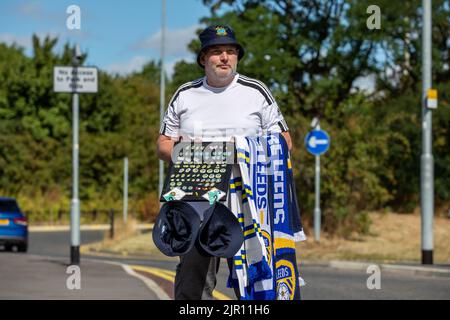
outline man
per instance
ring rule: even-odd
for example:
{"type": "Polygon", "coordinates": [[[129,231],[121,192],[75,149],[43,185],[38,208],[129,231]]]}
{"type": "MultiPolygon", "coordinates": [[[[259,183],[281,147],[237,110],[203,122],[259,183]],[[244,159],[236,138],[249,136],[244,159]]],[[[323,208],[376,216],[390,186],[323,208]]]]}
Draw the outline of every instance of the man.
{"type": "MultiPolygon", "coordinates": [[[[292,145],[287,126],[275,100],[266,86],[260,82],[237,73],[237,65],[244,55],[244,49],[236,40],[233,30],[227,26],[210,26],[200,34],[201,48],[196,61],[205,72],[205,77],[199,79],[180,86],[171,99],[160,130],[160,135],[157,142],[158,157],[170,163],[174,143],[180,139],[202,141],[228,141],[235,135],[250,136],[261,135],[270,132],[281,132],[285,139],[290,150],[292,145]]],[[[216,276],[219,266],[219,258],[212,258],[201,256],[195,248],[180,258],[175,280],[175,299],[212,299],[212,292],[216,284],[216,276]]],[[[202,212],[208,207],[209,203],[195,203],[197,211],[202,212]]]]}

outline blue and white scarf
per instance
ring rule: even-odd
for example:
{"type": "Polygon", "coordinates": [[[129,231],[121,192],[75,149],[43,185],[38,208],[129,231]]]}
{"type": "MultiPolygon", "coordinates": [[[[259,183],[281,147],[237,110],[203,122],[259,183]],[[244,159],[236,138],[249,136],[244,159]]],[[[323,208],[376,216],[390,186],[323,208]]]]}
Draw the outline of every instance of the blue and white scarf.
{"type": "Polygon", "coordinates": [[[287,145],[284,139],[278,135],[273,134],[267,137],[267,149],[270,160],[269,192],[271,199],[270,203],[273,220],[273,242],[275,277],[275,281],[277,300],[295,300],[300,299],[300,281],[296,259],[295,244],[295,233],[304,235],[297,209],[292,197],[294,197],[292,176],[289,171],[291,170],[290,160],[287,145]],[[293,215],[297,215],[296,219],[293,215]]]}
{"type": "Polygon", "coordinates": [[[230,184],[229,208],[238,217],[244,232],[244,242],[241,249],[234,258],[229,260],[230,274],[228,286],[238,288],[242,300],[300,299],[299,280],[295,252],[295,241],[306,239],[302,228],[295,194],[288,150],[285,141],[278,134],[261,137],[235,137],[238,165],[233,168],[230,184]]]}

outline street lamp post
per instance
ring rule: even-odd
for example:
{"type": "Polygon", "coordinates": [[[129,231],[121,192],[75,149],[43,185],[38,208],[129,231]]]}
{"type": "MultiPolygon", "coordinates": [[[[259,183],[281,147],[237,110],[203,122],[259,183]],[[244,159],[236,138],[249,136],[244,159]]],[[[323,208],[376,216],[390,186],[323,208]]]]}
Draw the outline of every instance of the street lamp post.
{"type": "MultiPolygon", "coordinates": [[[[160,123],[162,124],[163,119],[164,115],[165,101],[165,82],[164,67],[165,47],[166,17],[166,1],[162,0],[162,20],[161,43],[161,60],[160,83],[160,123]]],[[[159,186],[158,190],[160,195],[162,193],[164,177],[164,164],[162,160],[159,160],[159,186]]]]}

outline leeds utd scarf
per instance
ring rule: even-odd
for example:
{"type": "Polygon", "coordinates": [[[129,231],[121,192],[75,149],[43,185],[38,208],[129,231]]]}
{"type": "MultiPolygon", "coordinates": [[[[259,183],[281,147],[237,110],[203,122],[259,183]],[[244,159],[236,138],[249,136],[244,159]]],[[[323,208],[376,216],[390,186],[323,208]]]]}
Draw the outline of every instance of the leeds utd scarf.
{"type": "MultiPolygon", "coordinates": [[[[273,235],[271,218],[269,210],[269,177],[270,163],[267,152],[266,142],[264,138],[258,137],[247,137],[247,141],[252,157],[250,163],[250,169],[249,173],[254,191],[253,201],[255,205],[258,215],[262,238],[263,238],[269,266],[272,275],[274,275],[273,252],[273,235]]],[[[274,276],[255,282],[254,286],[248,289],[250,297],[255,300],[274,300],[276,297],[274,287],[274,276]]]]}
{"type": "Polygon", "coordinates": [[[293,210],[292,187],[292,182],[289,175],[289,163],[288,150],[285,140],[279,135],[274,134],[267,137],[267,146],[268,156],[270,160],[269,193],[271,198],[270,205],[270,209],[273,219],[273,244],[275,276],[274,277],[277,300],[296,300],[300,299],[299,276],[297,265],[295,247],[295,231],[302,232],[301,225],[293,225],[300,222],[300,217],[294,218],[294,214],[298,216],[298,210],[293,210]]]}
{"type": "MultiPolygon", "coordinates": [[[[229,207],[233,213],[237,216],[243,228],[244,236],[244,242],[240,252],[237,253],[233,259],[235,270],[232,274],[236,277],[239,285],[241,299],[248,300],[253,298],[251,290],[254,286],[255,282],[265,279],[272,279],[272,273],[267,260],[267,253],[262,235],[260,219],[257,212],[254,199],[255,197],[255,190],[250,172],[251,166],[250,159],[253,158],[250,146],[245,137],[235,137],[238,165],[233,167],[230,189],[230,202],[229,207]],[[242,268],[241,264],[246,264],[242,268]]],[[[236,284],[236,280],[229,279],[229,285],[236,284]]]]}
{"type": "Polygon", "coordinates": [[[235,137],[238,165],[233,168],[230,184],[229,208],[238,218],[244,231],[244,242],[241,249],[233,258],[229,260],[230,274],[228,286],[238,288],[242,299],[248,300],[299,299],[300,297],[294,242],[305,238],[301,224],[292,176],[292,172],[287,147],[283,138],[278,135],[271,135],[263,137],[235,137]]]}

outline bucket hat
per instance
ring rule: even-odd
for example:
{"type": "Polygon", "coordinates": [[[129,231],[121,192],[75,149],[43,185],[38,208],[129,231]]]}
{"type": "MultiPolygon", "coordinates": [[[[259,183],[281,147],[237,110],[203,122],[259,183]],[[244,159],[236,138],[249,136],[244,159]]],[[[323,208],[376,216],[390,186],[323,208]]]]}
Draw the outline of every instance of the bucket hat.
{"type": "Polygon", "coordinates": [[[199,38],[201,42],[201,48],[197,56],[197,62],[200,67],[205,68],[200,62],[200,58],[203,51],[209,47],[216,45],[224,45],[231,44],[237,46],[239,50],[238,57],[238,61],[240,61],[244,55],[245,52],[241,44],[237,41],[233,30],[228,26],[215,25],[217,26],[210,26],[208,27],[200,33],[199,38]]]}
{"type": "Polygon", "coordinates": [[[178,256],[183,255],[190,251],[195,244],[201,222],[198,214],[194,208],[186,202],[178,200],[172,200],[164,203],[160,210],[155,223],[152,234],[153,240],[157,248],[164,254],[168,256],[178,256]]]}
{"type": "Polygon", "coordinates": [[[235,215],[223,204],[219,202],[215,202],[212,206],[205,211],[203,221],[200,228],[196,245],[200,253],[207,256],[212,256],[225,258],[229,258],[233,257],[243,244],[244,238],[243,231],[235,215]]]}

